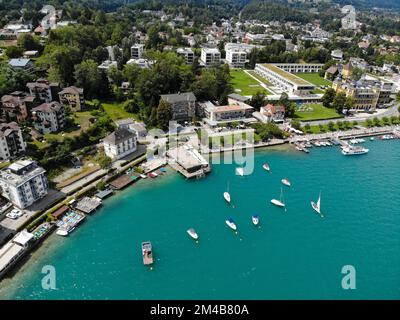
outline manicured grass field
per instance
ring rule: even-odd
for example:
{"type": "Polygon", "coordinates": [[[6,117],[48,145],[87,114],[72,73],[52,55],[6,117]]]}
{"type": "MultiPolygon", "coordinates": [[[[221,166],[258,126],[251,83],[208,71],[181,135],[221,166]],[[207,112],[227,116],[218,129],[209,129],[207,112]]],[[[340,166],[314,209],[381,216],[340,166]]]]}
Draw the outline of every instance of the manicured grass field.
{"type": "Polygon", "coordinates": [[[123,108],[123,103],[115,102],[103,102],[101,103],[105,111],[110,117],[112,120],[116,120],[130,118],[136,118],[135,114],[130,113],[125,111],[123,108]]]}
{"type": "Polygon", "coordinates": [[[250,96],[255,94],[258,92],[262,92],[266,94],[271,94],[271,93],[261,86],[259,82],[248,75],[242,70],[240,69],[232,69],[230,72],[231,78],[232,76],[231,83],[235,91],[235,93],[237,93],[244,96],[250,96]]]}
{"type": "Polygon", "coordinates": [[[296,75],[301,78],[317,86],[329,86],[333,83],[331,81],[327,80],[322,77],[317,73],[297,73],[296,75]]]}
{"type": "Polygon", "coordinates": [[[337,113],[334,109],[327,108],[323,106],[320,104],[304,104],[296,111],[295,115],[298,120],[302,121],[317,120],[328,119],[341,118],[342,116],[337,113]]]}

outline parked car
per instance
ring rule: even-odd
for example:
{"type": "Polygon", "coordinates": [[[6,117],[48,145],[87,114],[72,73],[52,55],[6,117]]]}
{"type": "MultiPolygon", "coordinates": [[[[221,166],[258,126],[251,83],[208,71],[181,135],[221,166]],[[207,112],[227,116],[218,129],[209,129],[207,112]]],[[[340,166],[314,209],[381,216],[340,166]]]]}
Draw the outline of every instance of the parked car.
{"type": "Polygon", "coordinates": [[[8,214],[7,212],[6,217],[10,218],[11,219],[15,219],[13,220],[17,219],[23,215],[23,212],[22,211],[17,209],[15,209],[11,210],[8,214]]]}

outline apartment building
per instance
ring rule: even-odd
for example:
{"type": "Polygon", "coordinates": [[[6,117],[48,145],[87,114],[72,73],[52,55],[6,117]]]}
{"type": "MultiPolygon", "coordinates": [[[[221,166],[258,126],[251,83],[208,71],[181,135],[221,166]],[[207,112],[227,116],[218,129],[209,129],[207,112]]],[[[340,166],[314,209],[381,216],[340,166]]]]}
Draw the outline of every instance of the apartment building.
{"type": "Polygon", "coordinates": [[[14,158],[24,152],[26,148],[26,144],[23,138],[21,129],[15,121],[10,123],[4,123],[0,124],[0,160],[8,160],[14,158]]]}
{"type": "Polygon", "coordinates": [[[218,48],[203,47],[201,50],[201,56],[200,60],[201,64],[207,67],[215,65],[219,65],[221,61],[221,54],[218,48]]]}
{"type": "Polygon", "coordinates": [[[186,64],[193,64],[195,57],[193,50],[190,48],[178,48],[177,50],[177,54],[181,56],[185,59],[186,64]]]}
{"type": "Polygon", "coordinates": [[[34,128],[43,134],[47,133],[56,132],[63,128],[65,124],[65,118],[64,107],[59,103],[54,101],[50,103],[44,103],[32,109],[32,119],[34,123],[34,128]]]}

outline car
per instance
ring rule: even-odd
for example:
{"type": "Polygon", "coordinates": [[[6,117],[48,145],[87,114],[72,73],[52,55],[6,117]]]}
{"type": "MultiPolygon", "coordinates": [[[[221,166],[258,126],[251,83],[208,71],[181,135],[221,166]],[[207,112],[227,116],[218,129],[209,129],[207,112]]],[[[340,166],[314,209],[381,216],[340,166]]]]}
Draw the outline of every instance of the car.
{"type": "Polygon", "coordinates": [[[6,217],[10,218],[11,219],[17,219],[23,215],[23,212],[21,210],[17,209],[15,209],[11,210],[8,214],[7,212],[6,217]]]}

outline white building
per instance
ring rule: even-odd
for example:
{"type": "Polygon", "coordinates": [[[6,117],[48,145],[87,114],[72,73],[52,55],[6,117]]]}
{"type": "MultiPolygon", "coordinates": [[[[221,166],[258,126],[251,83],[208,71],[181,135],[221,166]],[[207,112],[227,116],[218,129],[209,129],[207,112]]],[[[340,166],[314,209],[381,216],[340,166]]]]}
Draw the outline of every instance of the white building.
{"type": "Polygon", "coordinates": [[[209,66],[216,65],[220,64],[221,56],[221,55],[220,51],[216,48],[203,47],[201,50],[201,64],[202,64],[207,67],[209,66]]]}
{"type": "Polygon", "coordinates": [[[290,95],[309,95],[311,91],[315,90],[315,86],[309,82],[305,80],[286,70],[302,70],[296,72],[306,72],[306,65],[302,66],[301,64],[284,64],[280,65],[270,64],[256,64],[255,72],[266,79],[281,90],[286,93],[290,95]],[[285,67],[284,69],[281,67],[285,67]]]}
{"type": "Polygon", "coordinates": [[[226,57],[225,61],[226,60],[230,67],[235,68],[244,68],[246,62],[248,62],[247,57],[248,55],[255,46],[243,43],[226,43],[225,45],[226,57]]]}
{"type": "Polygon", "coordinates": [[[36,162],[31,160],[19,160],[10,165],[6,170],[0,171],[0,184],[2,196],[6,198],[16,206],[22,209],[26,208],[47,195],[48,191],[48,184],[44,169],[38,166],[36,162]]]}
{"type": "Polygon", "coordinates": [[[193,50],[190,48],[178,48],[176,53],[184,58],[186,63],[189,64],[193,64],[195,56],[193,50]]]}
{"type": "Polygon", "coordinates": [[[44,103],[32,109],[32,118],[34,122],[35,129],[43,134],[52,132],[56,132],[60,129],[64,127],[65,123],[65,118],[64,107],[58,102],[54,101],[50,103],[44,103]]]}
{"type": "Polygon", "coordinates": [[[8,160],[17,156],[26,149],[26,144],[23,138],[21,129],[16,122],[13,122],[5,124],[0,124],[0,160],[8,160]]]}
{"type": "Polygon", "coordinates": [[[118,128],[116,131],[104,138],[103,142],[104,150],[106,155],[114,160],[120,159],[136,151],[137,145],[137,139],[136,134],[132,132],[125,128],[118,128]]]}
{"type": "Polygon", "coordinates": [[[336,50],[333,50],[331,53],[331,58],[337,61],[342,61],[343,59],[343,55],[344,57],[342,50],[338,50],[340,49],[336,50]]]}
{"type": "Polygon", "coordinates": [[[131,47],[131,58],[134,59],[138,59],[142,58],[142,56],[144,49],[144,45],[142,44],[136,44],[131,47]]]}

